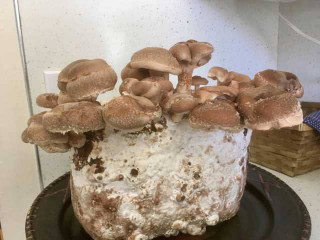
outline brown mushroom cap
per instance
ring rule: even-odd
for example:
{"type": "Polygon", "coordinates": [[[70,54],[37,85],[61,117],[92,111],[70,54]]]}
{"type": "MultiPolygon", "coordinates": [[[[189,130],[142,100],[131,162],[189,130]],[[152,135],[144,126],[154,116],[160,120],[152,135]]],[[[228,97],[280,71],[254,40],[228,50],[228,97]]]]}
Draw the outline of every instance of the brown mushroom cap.
{"type": "Polygon", "coordinates": [[[134,78],[128,78],[124,80],[120,86],[119,89],[120,94],[123,95],[127,93],[130,94],[131,92],[131,88],[133,84],[134,86],[134,84],[139,82],[139,80],[134,78]]]}
{"type": "Polygon", "coordinates": [[[149,47],[142,49],[133,54],[130,64],[131,67],[140,69],[141,68],[148,69],[156,71],[170,73],[175,75],[179,75],[181,72],[181,68],[179,64],[169,51],[163,48],[153,47],[149,47]]]}
{"type": "Polygon", "coordinates": [[[195,87],[202,85],[206,85],[208,84],[208,80],[207,79],[200,76],[196,76],[198,75],[192,77],[192,85],[197,86],[195,87]]]}
{"type": "Polygon", "coordinates": [[[160,118],[162,113],[160,107],[155,107],[153,103],[148,99],[143,97],[129,96],[121,96],[116,98],[115,98],[103,106],[103,116],[105,123],[115,129],[132,130],[142,128],[152,121],[160,118]]]}
{"type": "Polygon", "coordinates": [[[81,60],[77,60],[69,64],[59,73],[58,78],[58,85],[59,89],[61,90],[65,90],[66,89],[60,89],[61,86],[63,88],[63,84],[60,84],[60,88],[59,86],[59,82],[60,83],[67,83],[73,80],[69,78],[69,72],[70,70],[73,66],[78,64],[79,63],[84,62],[89,60],[86,59],[79,59],[81,60]]]}
{"type": "Polygon", "coordinates": [[[228,80],[231,81],[235,81],[240,83],[243,82],[250,82],[251,80],[251,79],[248,75],[235,72],[232,72],[232,71],[228,73],[228,80]]]}
{"type": "Polygon", "coordinates": [[[197,90],[207,91],[213,93],[219,93],[219,96],[224,95],[228,96],[232,102],[233,101],[234,101],[238,95],[239,94],[239,90],[236,88],[224,86],[205,86],[207,87],[202,87],[197,90]]]}
{"type": "Polygon", "coordinates": [[[206,102],[203,104],[198,106],[192,110],[189,116],[189,122],[193,128],[197,128],[208,129],[219,128],[227,130],[237,130],[241,128],[240,120],[240,116],[235,107],[234,104],[221,100],[216,100],[212,102],[206,102]]]}
{"type": "Polygon", "coordinates": [[[72,131],[71,131],[67,134],[69,135],[69,139],[68,144],[73,147],[80,148],[84,146],[86,142],[86,136],[82,133],[78,133],[78,134],[72,131]]]}
{"type": "Polygon", "coordinates": [[[128,78],[134,78],[140,80],[141,80],[150,76],[149,71],[147,69],[137,68],[132,68],[130,65],[130,63],[128,63],[125,68],[121,71],[121,76],[122,80],[124,80],[128,78]]]}
{"type": "Polygon", "coordinates": [[[117,76],[112,67],[107,64],[104,60],[100,59],[96,59],[94,60],[89,60],[78,63],[72,66],[69,70],[68,78],[72,81],[67,84],[66,88],[66,92],[74,99],[78,101],[86,100],[93,101],[97,98],[99,94],[113,89],[117,81],[117,76]]]}
{"type": "Polygon", "coordinates": [[[27,123],[27,124],[29,127],[32,122],[36,122],[42,124],[42,118],[45,113],[47,113],[47,111],[42,111],[44,112],[41,112],[30,117],[27,123]]]}
{"type": "Polygon", "coordinates": [[[47,93],[39,95],[36,99],[36,104],[41,107],[48,108],[53,108],[57,106],[58,104],[58,94],[52,93],[47,93]]]}
{"type": "MultiPolygon", "coordinates": [[[[71,97],[67,92],[61,91],[60,92],[58,96],[58,105],[66,103],[75,102],[77,101],[71,97]]],[[[96,99],[91,99],[94,100],[96,99]]]]}
{"type": "Polygon", "coordinates": [[[267,70],[257,73],[254,78],[254,83],[256,87],[264,86],[268,84],[269,84],[283,91],[290,92],[294,94],[298,98],[303,96],[303,88],[299,82],[297,76],[291,73],[278,71],[270,69],[267,69],[267,70]]]}
{"type": "Polygon", "coordinates": [[[168,50],[172,53],[172,54],[179,62],[182,61],[189,63],[191,63],[191,53],[188,44],[185,42],[181,42],[177,43],[168,50]]]}
{"type": "Polygon", "coordinates": [[[65,82],[59,82],[59,80],[57,85],[59,89],[59,90],[63,91],[67,91],[66,90],[67,83],[65,82]]]}
{"type": "Polygon", "coordinates": [[[214,67],[210,68],[210,69],[208,73],[208,77],[214,80],[217,80],[219,85],[220,82],[221,83],[226,82],[228,78],[228,72],[225,68],[219,67],[214,67]]]}
{"type": "Polygon", "coordinates": [[[123,95],[128,94],[132,95],[145,97],[152,101],[153,103],[157,105],[159,103],[162,96],[162,88],[159,82],[160,82],[161,77],[151,77],[145,79],[141,81],[139,81],[136,79],[130,78],[125,80],[121,85],[119,89],[121,94],[123,95]]]}
{"type": "Polygon", "coordinates": [[[182,94],[176,93],[171,96],[168,102],[168,107],[170,112],[175,113],[186,113],[190,111],[198,105],[198,100],[191,95],[180,93],[182,94]]]}
{"type": "Polygon", "coordinates": [[[261,87],[248,89],[240,93],[237,100],[238,102],[238,108],[242,115],[244,116],[246,125],[252,129],[263,130],[268,130],[272,128],[289,127],[298,124],[302,122],[302,113],[298,102],[293,94],[287,93],[271,85],[265,85],[261,87]]]}
{"type": "Polygon", "coordinates": [[[27,136],[28,142],[37,144],[41,144],[62,143],[67,143],[68,141],[68,137],[69,136],[58,133],[54,133],[47,131],[43,125],[43,116],[45,115],[42,115],[42,121],[40,118],[41,115],[37,115],[39,116],[33,120],[28,127],[27,132],[27,136]]]}
{"type": "Polygon", "coordinates": [[[48,153],[64,153],[69,151],[70,147],[68,144],[64,143],[53,143],[49,144],[40,144],[39,147],[43,150],[48,153]]]}
{"type": "Polygon", "coordinates": [[[29,143],[29,140],[27,132],[28,132],[28,128],[27,128],[22,132],[21,137],[22,141],[25,143],[29,143]]]}
{"type": "Polygon", "coordinates": [[[55,132],[63,132],[73,131],[77,133],[81,133],[89,131],[98,130],[104,128],[104,122],[102,118],[102,113],[100,104],[96,102],[84,102],[67,103],[59,105],[55,108],[43,115],[43,124],[48,131],[55,132]]]}
{"type": "Polygon", "coordinates": [[[187,41],[187,46],[188,44],[191,54],[192,58],[191,63],[197,66],[202,66],[206,64],[211,59],[211,55],[214,50],[213,46],[210,43],[206,42],[189,41],[191,40],[187,41]]]}

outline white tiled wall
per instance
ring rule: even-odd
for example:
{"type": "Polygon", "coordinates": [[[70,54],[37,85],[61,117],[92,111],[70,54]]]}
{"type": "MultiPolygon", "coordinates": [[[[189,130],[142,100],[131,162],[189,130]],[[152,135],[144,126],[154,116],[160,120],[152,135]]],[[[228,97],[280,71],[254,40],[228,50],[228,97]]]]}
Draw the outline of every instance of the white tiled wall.
{"type": "MultiPolygon", "coordinates": [[[[257,72],[266,68],[277,68],[278,18],[278,3],[274,3],[254,0],[166,0],[158,1],[142,0],[130,1],[126,0],[110,1],[87,0],[69,1],[58,0],[54,1],[45,1],[29,0],[20,2],[22,23],[33,105],[35,112],[42,111],[35,104],[35,97],[45,91],[43,71],[48,69],[59,70],[72,61],[81,58],[105,58],[113,67],[119,76],[122,68],[127,64],[133,52],[147,46],[158,46],[168,48],[178,41],[193,39],[210,42],[214,45],[216,50],[210,63],[195,72],[206,77],[209,67],[216,65],[221,65],[229,69],[246,73],[252,76],[257,72]]],[[[66,154],[48,154],[40,152],[41,163],[45,186],[68,169],[68,159],[66,154]]],[[[118,94],[116,90],[107,96],[118,94]]]]}

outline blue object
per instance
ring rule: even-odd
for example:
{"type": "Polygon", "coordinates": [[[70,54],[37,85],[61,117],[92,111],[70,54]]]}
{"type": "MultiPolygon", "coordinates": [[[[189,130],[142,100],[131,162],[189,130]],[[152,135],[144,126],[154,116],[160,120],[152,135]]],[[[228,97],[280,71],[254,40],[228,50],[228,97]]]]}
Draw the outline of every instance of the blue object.
{"type": "Polygon", "coordinates": [[[308,124],[311,127],[315,129],[319,132],[320,132],[320,111],[315,111],[317,112],[314,112],[308,115],[304,118],[304,123],[308,124]]]}

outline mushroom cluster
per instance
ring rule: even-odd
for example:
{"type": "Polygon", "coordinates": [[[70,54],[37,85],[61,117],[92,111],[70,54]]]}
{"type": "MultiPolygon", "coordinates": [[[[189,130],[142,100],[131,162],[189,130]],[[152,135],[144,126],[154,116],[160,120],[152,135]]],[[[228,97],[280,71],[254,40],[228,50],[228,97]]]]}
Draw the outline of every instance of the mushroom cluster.
{"type": "Polygon", "coordinates": [[[29,119],[27,128],[22,134],[23,142],[37,144],[47,152],[67,152],[71,147],[80,148],[86,143],[86,133],[107,128],[134,132],[139,131],[152,122],[162,121],[164,115],[168,115],[174,123],[178,123],[187,118],[192,128],[211,129],[217,128],[229,131],[238,131],[245,127],[261,130],[293,126],[302,122],[302,112],[297,98],[303,97],[303,89],[297,77],[291,73],[272,70],[267,70],[257,73],[253,79],[244,74],[229,71],[221,67],[213,67],[209,70],[208,78],[217,81],[216,86],[206,86],[209,80],[200,76],[193,76],[193,70],[209,62],[214,48],[210,43],[189,40],[174,45],[169,50],[157,47],[148,47],[135,52],[132,56],[130,61],[121,72],[122,83],[119,89],[121,95],[102,105],[96,101],[99,94],[113,89],[117,80],[117,76],[114,70],[102,59],[88,60],[84,59],[75,61],[66,66],[59,75],[58,80],[59,94],[42,94],[35,99],[38,106],[51,109],[33,116],[29,119]],[[178,83],[175,89],[169,78],[169,74],[178,75],[178,83]]]}

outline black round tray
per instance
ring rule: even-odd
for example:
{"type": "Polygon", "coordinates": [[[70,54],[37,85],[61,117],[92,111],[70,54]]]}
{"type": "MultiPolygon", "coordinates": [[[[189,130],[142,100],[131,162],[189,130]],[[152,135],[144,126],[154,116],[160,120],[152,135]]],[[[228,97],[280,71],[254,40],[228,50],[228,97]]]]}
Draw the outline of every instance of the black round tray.
{"type": "MultiPolygon", "coordinates": [[[[244,195],[241,201],[240,209],[236,216],[229,220],[212,227],[208,227],[206,233],[202,236],[189,236],[180,234],[176,237],[166,238],[157,238],[157,240],[163,239],[196,240],[286,240],[309,240],[311,232],[311,222],[309,214],[304,204],[295,192],[287,185],[279,179],[270,173],[256,166],[249,164],[247,183],[244,195]]],[[[27,216],[26,225],[26,236],[28,240],[91,240],[90,236],[86,233],[74,215],[71,203],[69,185],[69,180],[70,174],[67,173],[56,180],[43,190],[34,202],[27,216]]]]}

